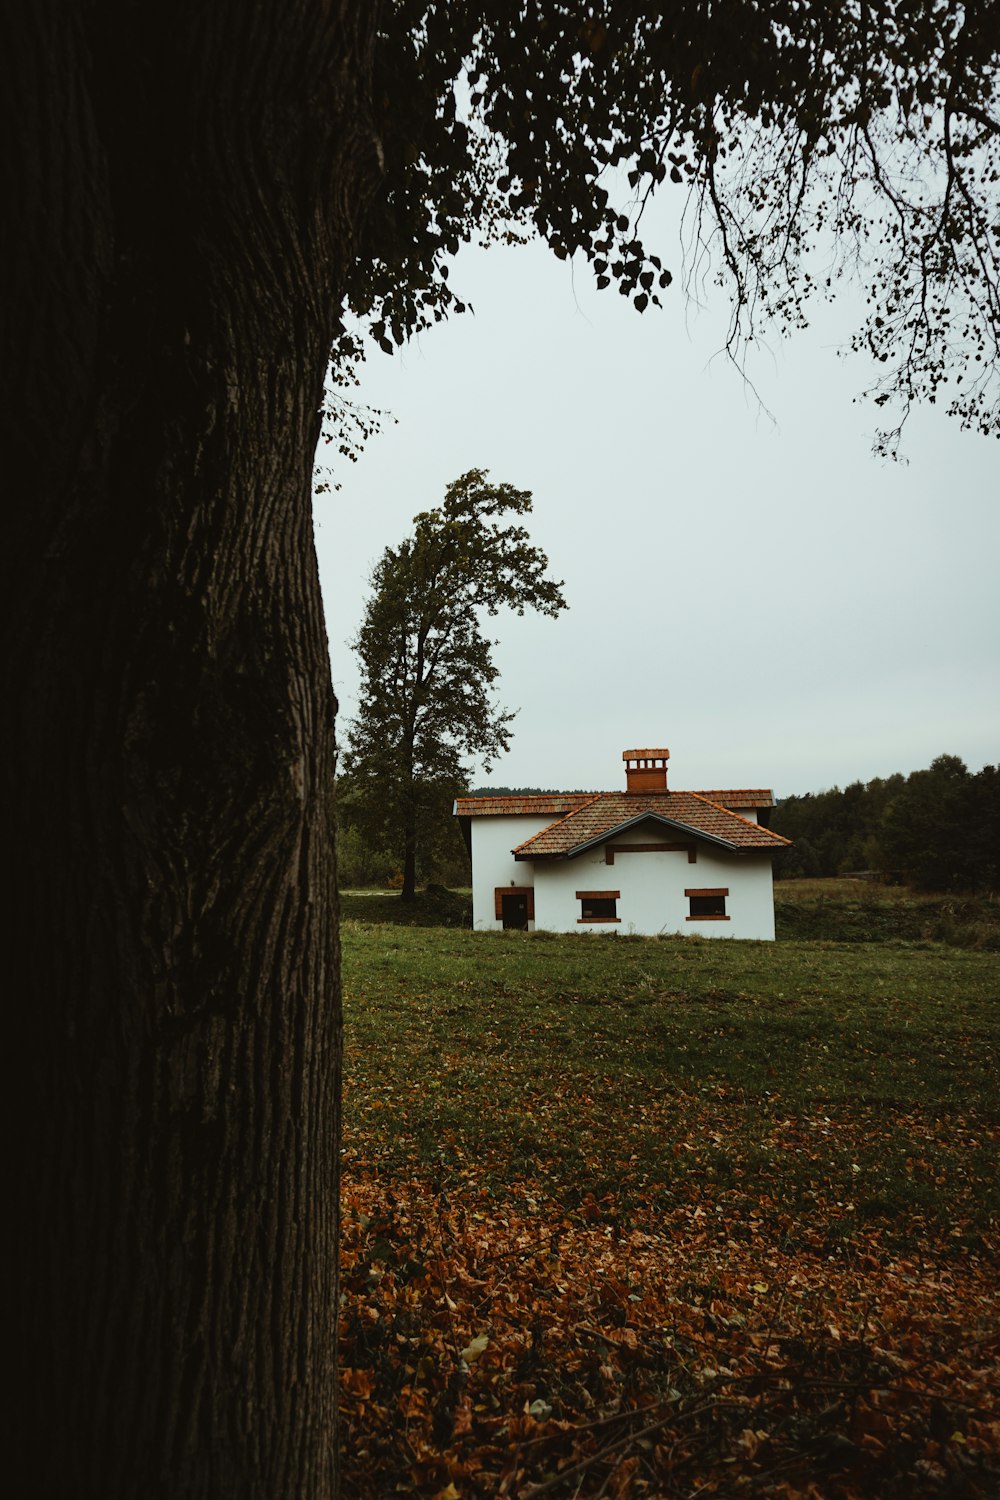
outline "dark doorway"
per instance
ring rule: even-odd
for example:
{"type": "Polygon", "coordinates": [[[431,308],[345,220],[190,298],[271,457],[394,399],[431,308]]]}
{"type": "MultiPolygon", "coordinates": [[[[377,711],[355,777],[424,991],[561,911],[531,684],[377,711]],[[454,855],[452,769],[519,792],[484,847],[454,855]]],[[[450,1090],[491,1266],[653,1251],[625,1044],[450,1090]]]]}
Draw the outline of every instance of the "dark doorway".
{"type": "Polygon", "coordinates": [[[504,894],[501,899],[501,913],[503,929],[527,930],[529,917],[528,906],[528,898],[526,894],[504,894]]]}

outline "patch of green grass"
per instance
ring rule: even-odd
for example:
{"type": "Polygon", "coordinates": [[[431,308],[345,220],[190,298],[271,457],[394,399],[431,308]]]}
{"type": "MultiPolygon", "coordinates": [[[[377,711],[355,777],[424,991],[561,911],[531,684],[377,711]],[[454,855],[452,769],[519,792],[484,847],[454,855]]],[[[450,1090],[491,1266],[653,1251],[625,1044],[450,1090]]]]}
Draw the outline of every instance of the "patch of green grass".
{"type": "Polygon", "coordinates": [[[874,1221],[920,1222],[960,1239],[994,1226],[998,1212],[997,1000],[1000,962],[994,954],[929,944],[797,942],[770,944],[465,931],[346,921],[344,928],[346,1015],[345,1148],[369,1164],[398,1170],[416,1162],[436,1164],[445,1178],[473,1170],[486,1183],[528,1177],[568,1203],[609,1192],[664,1205],[701,1194],[738,1216],[742,1204],[765,1200],[794,1217],[812,1214],[839,1225],[839,1235],[874,1221]]]}
{"type": "Polygon", "coordinates": [[[417,892],[414,902],[403,902],[398,891],[382,890],[340,891],[341,919],[396,926],[471,927],[472,905],[470,890],[454,891],[441,886],[432,886],[417,892]]]}
{"type": "Polygon", "coordinates": [[[902,886],[887,886],[861,879],[843,877],[838,879],[778,881],[775,885],[776,934],[779,940],[788,938],[841,941],[922,943],[940,942],[959,947],[1000,951],[1000,904],[994,897],[979,895],[920,894],[902,886]]]}

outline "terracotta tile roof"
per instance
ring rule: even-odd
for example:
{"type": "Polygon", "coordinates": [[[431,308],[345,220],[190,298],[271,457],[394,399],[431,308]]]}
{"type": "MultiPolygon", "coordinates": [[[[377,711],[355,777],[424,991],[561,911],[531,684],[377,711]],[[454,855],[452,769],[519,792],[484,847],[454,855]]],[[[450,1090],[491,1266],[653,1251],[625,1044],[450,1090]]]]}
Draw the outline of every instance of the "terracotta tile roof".
{"type": "Polygon", "coordinates": [[[650,792],[641,794],[615,793],[599,794],[516,847],[513,852],[518,859],[569,857],[651,815],[664,822],[735,851],[775,851],[789,844],[788,840],[694,792],[650,792]]]}
{"type": "Polygon", "coordinates": [[[566,793],[562,794],[535,794],[519,796],[490,796],[457,798],[454,805],[454,815],[460,817],[527,815],[556,817],[577,809],[594,798],[597,793],[566,793]]]}
{"type": "Polygon", "coordinates": [[[773,792],[769,789],[718,789],[714,790],[700,790],[693,794],[714,802],[731,809],[770,807],[774,806],[773,792]]]}

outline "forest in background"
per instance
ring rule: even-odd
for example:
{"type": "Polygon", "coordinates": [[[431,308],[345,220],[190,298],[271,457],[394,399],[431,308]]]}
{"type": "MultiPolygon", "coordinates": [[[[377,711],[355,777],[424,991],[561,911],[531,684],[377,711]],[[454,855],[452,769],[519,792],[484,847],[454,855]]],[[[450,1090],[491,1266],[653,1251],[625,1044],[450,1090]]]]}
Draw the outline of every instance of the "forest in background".
{"type": "Polygon", "coordinates": [[[990,765],[973,774],[957,755],[941,755],[926,769],[812,793],[779,799],[769,827],[795,842],[775,860],[775,878],[824,877],[868,871],[889,882],[927,891],[995,891],[1000,885],[1000,767],[990,765]]]}
{"type": "MultiPolygon", "coordinates": [[[[867,871],[887,881],[927,891],[996,891],[1000,886],[1000,765],[971,773],[960,757],[941,754],[926,769],[779,799],[770,817],[770,827],[793,841],[793,846],[775,859],[776,879],[829,877],[867,871]]],[[[354,815],[350,780],[340,779],[339,869],[344,887],[390,887],[402,884],[398,852],[372,843],[354,815]]],[[[418,873],[419,882],[466,887],[471,881],[470,862],[452,813],[453,797],[471,794],[469,788],[456,785],[453,794],[440,796],[435,838],[428,841],[418,873]]],[[[471,789],[475,795],[533,794],[554,789],[492,786],[471,789]]]]}

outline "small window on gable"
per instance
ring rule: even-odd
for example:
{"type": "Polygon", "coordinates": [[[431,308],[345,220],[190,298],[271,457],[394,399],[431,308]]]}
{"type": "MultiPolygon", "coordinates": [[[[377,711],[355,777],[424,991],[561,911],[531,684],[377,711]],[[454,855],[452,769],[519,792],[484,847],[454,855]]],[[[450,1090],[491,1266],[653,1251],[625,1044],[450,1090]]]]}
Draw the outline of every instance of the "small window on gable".
{"type": "Polygon", "coordinates": [[[620,897],[620,891],[576,891],[576,898],[581,902],[581,914],[577,922],[618,922],[617,901],[620,897]]]}
{"type": "Polygon", "coordinates": [[[726,908],[726,904],[729,893],[728,888],[707,888],[693,889],[689,888],[684,892],[689,901],[689,914],[687,920],[729,920],[726,908]]]}

